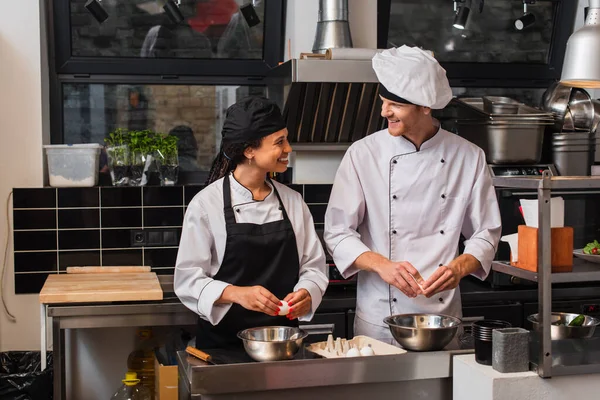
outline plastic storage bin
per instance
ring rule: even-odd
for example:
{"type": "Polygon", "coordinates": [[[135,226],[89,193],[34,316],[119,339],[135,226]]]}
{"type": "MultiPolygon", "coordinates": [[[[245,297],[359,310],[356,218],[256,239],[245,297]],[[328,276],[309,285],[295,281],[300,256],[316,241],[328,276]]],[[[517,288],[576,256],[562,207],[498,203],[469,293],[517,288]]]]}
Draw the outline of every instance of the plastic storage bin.
{"type": "Polygon", "coordinates": [[[75,144],[71,145],[45,145],[48,164],[49,182],[51,187],[91,187],[97,185],[98,181],[99,165],[99,157],[102,146],[98,144],[75,144]]]}

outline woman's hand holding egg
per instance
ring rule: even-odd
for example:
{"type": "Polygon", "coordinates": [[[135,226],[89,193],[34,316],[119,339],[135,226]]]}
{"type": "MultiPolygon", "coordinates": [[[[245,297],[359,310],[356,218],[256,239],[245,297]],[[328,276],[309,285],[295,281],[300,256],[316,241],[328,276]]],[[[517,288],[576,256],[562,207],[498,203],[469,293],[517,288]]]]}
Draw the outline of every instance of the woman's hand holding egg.
{"type": "Polygon", "coordinates": [[[312,304],[312,299],[309,292],[305,289],[301,289],[297,291],[289,294],[288,294],[283,301],[281,301],[279,306],[281,310],[287,302],[289,309],[286,317],[291,320],[295,319],[304,315],[310,312],[312,304]]]}

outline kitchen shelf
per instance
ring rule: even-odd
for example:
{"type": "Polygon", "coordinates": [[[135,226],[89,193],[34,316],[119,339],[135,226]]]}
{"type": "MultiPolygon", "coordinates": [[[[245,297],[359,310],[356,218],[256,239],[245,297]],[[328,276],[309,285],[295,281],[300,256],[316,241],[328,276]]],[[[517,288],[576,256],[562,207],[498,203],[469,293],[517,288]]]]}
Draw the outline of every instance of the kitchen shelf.
{"type": "MultiPolygon", "coordinates": [[[[552,371],[553,375],[576,375],[594,373],[600,373],[600,338],[596,335],[588,339],[572,339],[556,340],[552,341],[552,371]]],[[[533,350],[531,353],[535,355],[535,346],[539,345],[534,338],[531,344],[533,350]]],[[[532,359],[532,365],[537,368],[537,359],[532,359]]]]}
{"type": "MultiPolygon", "coordinates": [[[[575,190],[580,189],[600,189],[600,177],[595,176],[587,177],[579,177],[558,176],[549,179],[549,185],[548,189],[571,189],[575,190]]],[[[495,187],[501,187],[519,189],[538,189],[543,178],[539,177],[520,177],[513,176],[509,177],[493,177],[493,183],[495,187]]]]}
{"type": "MultiPolygon", "coordinates": [[[[551,273],[551,283],[572,283],[581,282],[600,281],[600,264],[589,263],[583,260],[574,259],[573,272],[555,273],[551,273]]],[[[515,267],[506,262],[495,261],[492,265],[492,269],[495,271],[507,274],[531,281],[536,282],[538,281],[538,273],[515,267]]]]}

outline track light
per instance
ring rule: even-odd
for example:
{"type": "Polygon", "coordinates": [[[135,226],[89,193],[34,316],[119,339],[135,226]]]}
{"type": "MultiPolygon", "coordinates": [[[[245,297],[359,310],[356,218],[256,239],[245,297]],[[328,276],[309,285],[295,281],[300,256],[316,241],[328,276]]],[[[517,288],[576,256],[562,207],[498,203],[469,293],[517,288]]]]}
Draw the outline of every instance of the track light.
{"type": "Polygon", "coordinates": [[[179,8],[181,4],[181,0],[177,0],[176,4],[174,0],[168,0],[163,7],[163,9],[171,21],[175,24],[181,23],[185,19],[179,8]]]}
{"type": "Polygon", "coordinates": [[[534,4],[536,0],[523,0],[523,16],[515,20],[514,23],[515,28],[520,31],[527,28],[527,27],[531,26],[535,23],[536,19],[534,14],[528,12],[528,4],[534,4]]]}
{"type": "Polygon", "coordinates": [[[454,19],[453,27],[462,30],[464,30],[467,24],[468,19],[470,12],[470,7],[469,7],[465,5],[461,5],[463,6],[459,7],[454,19]]]}
{"type": "Polygon", "coordinates": [[[85,5],[85,7],[99,23],[103,22],[107,19],[109,15],[100,3],[100,0],[88,0],[85,5]]]}

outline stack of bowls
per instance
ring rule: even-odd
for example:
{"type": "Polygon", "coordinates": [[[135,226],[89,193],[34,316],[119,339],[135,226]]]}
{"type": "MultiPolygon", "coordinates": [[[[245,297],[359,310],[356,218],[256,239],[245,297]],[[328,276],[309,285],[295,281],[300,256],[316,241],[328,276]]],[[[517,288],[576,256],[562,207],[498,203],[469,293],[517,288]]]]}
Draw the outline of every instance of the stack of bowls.
{"type": "Polygon", "coordinates": [[[474,322],[472,326],[472,334],[474,339],[475,351],[475,357],[477,362],[484,365],[492,365],[492,331],[495,329],[510,328],[511,324],[505,321],[495,320],[483,320],[474,322]]]}
{"type": "Polygon", "coordinates": [[[588,131],[558,132],[552,134],[552,150],[554,163],[560,175],[567,176],[589,176],[591,172],[591,165],[594,163],[596,144],[595,132],[588,131]]]}

